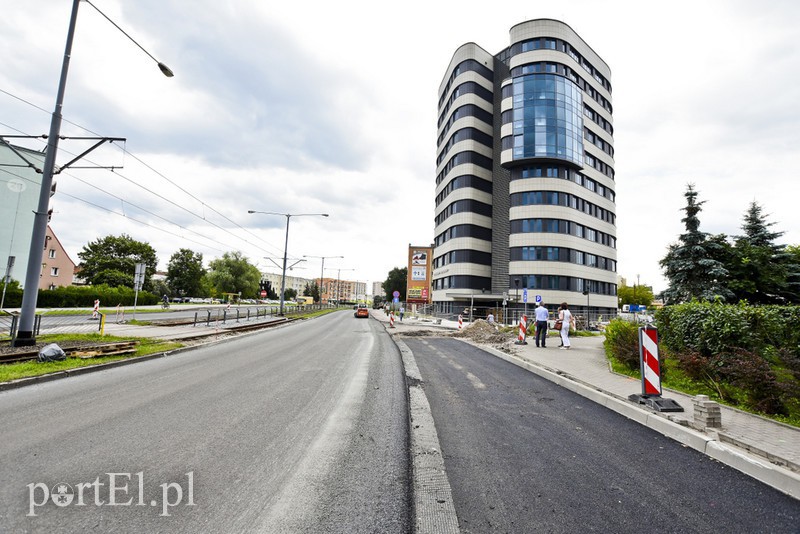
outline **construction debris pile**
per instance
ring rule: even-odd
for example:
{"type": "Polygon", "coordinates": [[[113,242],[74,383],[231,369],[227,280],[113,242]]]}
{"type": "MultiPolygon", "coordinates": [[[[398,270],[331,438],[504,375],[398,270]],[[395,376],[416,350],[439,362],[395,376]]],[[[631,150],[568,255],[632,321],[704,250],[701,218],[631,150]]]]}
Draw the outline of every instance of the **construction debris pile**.
{"type": "Polygon", "coordinates": [[[512,342],[517,338],[514,332],[502,332],[494,325],[482,319],[478,319],[453,335],[454,337],[467,338],[475,342],[485,344],[496,344],[503,345],[507,343],[512,342]]]}

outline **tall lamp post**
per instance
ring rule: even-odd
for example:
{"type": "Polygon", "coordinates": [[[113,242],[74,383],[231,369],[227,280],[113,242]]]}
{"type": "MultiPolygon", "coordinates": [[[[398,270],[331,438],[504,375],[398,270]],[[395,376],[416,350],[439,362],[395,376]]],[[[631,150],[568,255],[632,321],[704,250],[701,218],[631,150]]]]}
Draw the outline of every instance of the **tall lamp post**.
{"type": "Polygon", "coordinates": [[[320,304],[322,304],[322,289],[324,273],[324,265],[325,259],[340,258],[344,258],[344,256],[316,256],[304,255],[303,258],[321,258],[322,262],[319,290],[320,300],[320,304]]]}
{"type": "Polygon", "coordinates": [[[586,321],[586,330],[590,330],[589,323],[589,317],[590,303],[589,305],[590,293],[588,289],[583,291],[583,296],[584,294],[587,298],[587,302],[586,321]]]}
{"type": "Polygon", "coordinates": [[[285,286],[287,263],[289,229],[290,217],[311,216],[317,216],[328,217],[330,214],[323,213],[305,214],[307,213],[297,214],[290,214],[252,210],[248,210],[249,215],[250,214],[281,215],[286,217],[286,229],[284,253],[283,259],[281,285],[280,302],[280,309],[279,314],[284,316],[285,290],[285,286]]]}
{"type": "MultiPolygon", "coordinates": [[[[73,0],[68,32],[54,111],[52,115],[42,174],[42,180],[37,208],[35,212],[22,301],[18,331],[14,342],[14,346],[28,346],[36,344],[33,329],[38,296],[38,289],[42,266],[42,257],[48,221],[49,200],[51,192],[62,119],[63,102],[79,5],[82,0],[73,0]]],[[[123,33],[156,61],[164,76],[173,77],[172,71],[162,63],[158,61],[118,26],[112,22],[123,33]]]]}

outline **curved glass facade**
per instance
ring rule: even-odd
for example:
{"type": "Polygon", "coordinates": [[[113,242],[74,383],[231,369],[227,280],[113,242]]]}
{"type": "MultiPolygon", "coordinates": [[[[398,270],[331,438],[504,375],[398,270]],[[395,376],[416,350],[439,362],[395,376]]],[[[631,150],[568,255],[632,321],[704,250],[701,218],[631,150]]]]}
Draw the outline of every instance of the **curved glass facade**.
{"type": "Polygon", "coordinates": [[[541,73],[520,76],[513,79],[513,133],[514,137],[513,150],[513,160],[521,160],[535,158],[552,158],[570,161],[578,166],[583,166],[583,107],[581,91],[575,83],[561,75],[541,73]]]}

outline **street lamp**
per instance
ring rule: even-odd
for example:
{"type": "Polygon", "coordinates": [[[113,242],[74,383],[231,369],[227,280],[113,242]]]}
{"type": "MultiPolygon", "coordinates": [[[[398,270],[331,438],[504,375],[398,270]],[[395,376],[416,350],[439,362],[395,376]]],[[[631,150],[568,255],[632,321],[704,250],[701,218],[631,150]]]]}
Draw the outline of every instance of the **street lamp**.
{"type": "Polygon", "coordinates": [[[281,284],[280,303],[280,309],[279,314],[284,316],[285,288],[285,284],[287,264],[288,241],[290,217],[311,216],[316,216],[329,217],[329,214],[322,213],[306,214],[288,214],[273,212],[269,212],[253,210],[248,210],[248,214],[253,214],[278,215],[286,217],[286,229],[285,244],[283,260],[281,284]]]}
{"type": "MultiPolygon", "coordinates": [[[[48,221],[49,204],[62,119],[61,113],[70,61],[79,5],[82,0],[73,0],[68,32],[54,111],[52,115],[42,174],[42,179],[37,209],[34,213],[34,218],[18,331],[14,342],[14,346],[28,346],[36,344],[33,329],[38,296],[38,289],[42,266],[42,257],[48,221]]],[[[167,76],[174,76],[170,69],[156,60],[161,71],[167,76]]],[[[124,34],[155,60],[144,48],[123,31],[124,34]]],[[[123,30],[111,21],[118,29],[123,30]]]]}
{"type": "Polygon", "coordinates": [[[583,291],[583,296],[584,294],[587,298],[587,302],[586,321],[586,330],[589,330],[589,313],[590,305],[589,303],[590,293],[588,289],[587,289],[583,291]]]}
{"type": "Polygon", "coordinates": [[[334,258],[344,258],[344,256],[316,256],[304,255],[303,258],[321,258],[322,262],[320,282],[319,289],[320,300],[320,304],[322,304],[322,290],[324,271],[324,263],[325,259],[334,258]]]}

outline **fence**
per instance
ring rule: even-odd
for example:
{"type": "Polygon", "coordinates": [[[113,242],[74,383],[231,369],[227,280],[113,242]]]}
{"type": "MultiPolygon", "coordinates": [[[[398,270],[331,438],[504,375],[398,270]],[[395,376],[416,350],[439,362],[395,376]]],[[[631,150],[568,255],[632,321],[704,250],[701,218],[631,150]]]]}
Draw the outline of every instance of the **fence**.
{"type": "MultiPolygon", "coordinates": [[[[197,310],[185,309],[186,314],[182,317],[175,317],[163,320],[162,324],[172,326],[190,326],[233,325],[239,323],[265,321],[280,315],[278,306],[239,306],[230,308],[220,307],[197,310]]],[[[84,314],[58,315],[43,314],[35,315],[34,336],[49,334],[102,333],[105,321],[112,323],[125,323],[133,317],[121,307],[107,315],[100,313],[96,319],[91,316],[91,311],[84,314]]],[[[0,314],[0,339],[14,339],[18,329],[19,314],[0,314]]],[[[315,304],[310,305],[284,306],[284,316],[291,317],[325,309],[335,309],[337,306],[315,304]]],[[[137,313],[137,320],[148,321],[147,317],[151,313],[137,313]]]]}
{"type": "MultiPolygon", "coordinates": [[[[99,313],[97,319],[84,315],[49,315],[39,314],[34,317],[33,335],[37,336],[45,334],[90,333],[102,332],[104,315],[99,313]]],[[[19,325],[19,315],[15,314],[0,315],[0,329],[2,333],[2,338],[7,338],[13,341],[16,337],[19,325]]]]}

